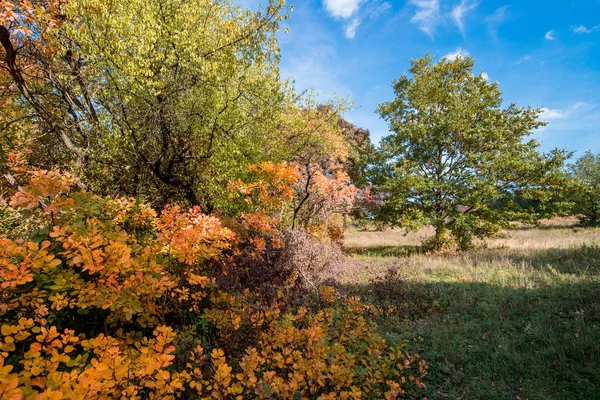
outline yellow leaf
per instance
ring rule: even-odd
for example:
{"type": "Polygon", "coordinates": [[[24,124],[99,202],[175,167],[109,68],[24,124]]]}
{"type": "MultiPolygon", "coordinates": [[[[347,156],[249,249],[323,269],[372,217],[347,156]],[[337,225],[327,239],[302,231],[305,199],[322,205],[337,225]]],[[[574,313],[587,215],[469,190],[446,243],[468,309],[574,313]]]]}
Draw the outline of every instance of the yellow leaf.
{"type": "Polygon", "coordinates": [[[2,327],[0,328],[2,335],[7,336],[12,334],[13,333],[13,329],[12,326],[6,325],[2,325],[2,327]]]}

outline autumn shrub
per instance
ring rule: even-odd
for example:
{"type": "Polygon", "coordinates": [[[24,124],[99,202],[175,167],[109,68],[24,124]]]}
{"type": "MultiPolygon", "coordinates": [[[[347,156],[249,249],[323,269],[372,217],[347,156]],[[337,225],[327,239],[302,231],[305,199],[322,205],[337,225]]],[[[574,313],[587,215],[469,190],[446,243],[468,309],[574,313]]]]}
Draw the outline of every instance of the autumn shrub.
{"type": "Polygon", "coordinates": [[[271,322],[266,330],[259,335],[257,345],[247,349],[237,364],[229,363],[221,350],[212,350],[211,357],[214,372],[213,380],[204,378],[194,384],[198,392],[217,398],[275,398],[288,399],[295,398],[344,399],[385,398],[389,399],[418,397],[424,387],[422,380],[427,372],[427,366],[418,356],[408,354],[402,346],[389,348],[382,337],[377,334],[375,326],[366,319],[367,308],[355,299],[348,299],[339,304],[335,301],[333,288],[328,287],[321,290],[320,299],[328,305],[317,312],[311,312],[306,308],[299,308],[296,312],[284,314],[271,322]]]}
{"type": "Polygon", "coordinates": [[[348,261],[341,249],[337,244],[326,241],[319,240],[309,233],[299,230],[290,230],[283,235],[285,245],[281,256],[277,264],[277,268],[296,274],[304,286],[311,289],[317,289],[324,283],[334,278],[342,270],[348,261]]]}
{"type": "Polygon", "coordinates": [[[277,266],[284,247],[281,231],[281,221],[289,207],[289,202],[294,196],[293,185],[299,177],[296,167],[283,163],[263,162],[258,165],[249,165],[250,179],[230,182],[229,187],[231,191],[230,198],[240,203],[238,216],[223,218],[224,225],[236,232],[235,249],[227,255],[226,261],[213,271],[220,288],[232,291],[241,287],[252,288],[251,296],[260,298],[269,302],[275,299],[279,288],[283,287],[291,277],[291,271],[277,266]]]}
{"type": "MultiPolygon", "coordinates": [[[[254,260],[258,269],[266,258],[264,253],[283,244],[267,210],[244,214],[237,225],[202,213],[197,207],[186,211],[172,205],[158,213],[139,200],[103,198],[75,188],[75,178],[55,171],[33,170],[19,175],[24,186],[11,197],[10,204],[21,225],[0,239],[0,398],[79,399],[120,398],[412,398],[422,394],[426,363],[402,348],[389,348],[368,318],[375,311],[354,299],[338,298],[332,288],[323,286],[305,296],[299,305],[294,281],[287,279],[268,296],[246,284],[223,281],[223,276],[244,277],[236,271],[240,257],[254,260]]],[[[247,260],[242,268],[252,268],[247,260]]]]}
{"type": "Polygon", "coordinates": [[[300,228],[310,233],[314,236],[322,240],[328,239],[338,243],[342,242],[345,225],[345,219],[354,208],[356,198],[360,191],[351,181],[342,164],[337,163],[328,156],[319,162],[310,162],[303,165],[296,164],[300,175],[295,183],[296,195],[294,199],[294,207],[292,221],[292,229],[300,228]]]}

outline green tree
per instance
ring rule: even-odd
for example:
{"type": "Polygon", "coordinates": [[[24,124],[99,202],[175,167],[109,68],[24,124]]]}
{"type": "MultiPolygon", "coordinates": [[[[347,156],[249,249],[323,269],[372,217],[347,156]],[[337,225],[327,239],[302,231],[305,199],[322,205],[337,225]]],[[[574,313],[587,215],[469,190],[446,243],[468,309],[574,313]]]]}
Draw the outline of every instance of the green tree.
{"type": "Polygon", "coordinates": [[[393,83],[396,99],[379,105],[378,112],[388,123],[392,134],[381,141],[378,167],[374,179],[377,190],[388,196],[378,216],[387,222],[410,229],[417,229],[427,224],[435,226],[435,237],[425,244],[435,250],[449,245],[464,249],[470,247],[474,237],[482,238],[495,234],[512,220],[530,221],[536,217],[529,209],[509,199],[516,197],[524,199],[549,199],[553,185],[557,186],[564,175],[561,168],[567,155],[566,151],[555,150],[548,154],[540,154],[536,140],[524,140],[536,129],[546,124],[539,120],[540,109],[517,107],[514,103],[503,109],[501,93],[497,82],[491,82],[481,74],[473,75],[474,62],[471,58],[443,59],[436,64],[430,55],[411,61],[410,76],[404,75],[393,83]],[[498,206],[500,198],[505,204],[498,206]]]}
{"type": "MultiPolygon", "coordinates": [[[[6,118],[6,125],[25,116],[36,124],[37,132],[31,133],[29,162],[40,167],[69,169],[80,177],[81,186],[105,195],[141,196],[159,207],[170,201],[198,205],[205,211],[235,207],[228,199],[227,183],[247,174],[247,165],[264,161],[291,161],[297,152],[309,146],[322,146],[326,125],[309,125],[318,105],[307,95],[297,96],[290,84],[280,79],[277,33],[281,21],[286,18],[283,0],[269,0],[254,13],[237,7],[230,1],[196,0],[136,0],[106,1],[102,0],[34,1],[27,8],[18,0],[11,0],[13,18],[0,21],[0,84],[7,89],[0,96],[10,96],[23,110],[6,118]]],[[[342,112],[345,105],[330,102],[330,114],[342,112]]]]}
{"type": "Polygon", "coordinates": [[[570,171],[575,181],[574,189],[571,196],[573,201],[573,213],[579,217],[581,223],[588,225],[594,225],[600,223],[600,154],[596,155],[588,151],[572,165],[570,165],[570,171]]]}

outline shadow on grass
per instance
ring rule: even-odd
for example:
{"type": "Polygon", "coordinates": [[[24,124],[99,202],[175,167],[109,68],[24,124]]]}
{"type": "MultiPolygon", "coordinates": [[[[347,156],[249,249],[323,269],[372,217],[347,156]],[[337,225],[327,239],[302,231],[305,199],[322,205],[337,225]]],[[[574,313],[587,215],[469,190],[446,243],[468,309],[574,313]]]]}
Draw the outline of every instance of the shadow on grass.
{"type": "MultiPolygon", "coordinates": [[[[535,269],[552,273],[572,274],[577,276],[593,274],[600,274],[600,246],[596,245],[582,245],[584,246],[565,249],[507,249],[503,248],[491,249],[481,248],[469,252],[437,255],[430,255],[434,257],[462,258],[476,266],[480,264],[508,263],[517,266],[529,266],[535,269]]],[[[383,246],[364,248],[354,247],[345,249],[346,254],[366,257],[401,258],[401,263],[410,260],[410,256],[424,253],[419,246],[383,246]]]]}
{"type": "Polygon", "coordinates": [[[400,245],[398,246],[385,246],[363,247],[349,247],[344,249],[347,254],[352,255],[357,255],[375,257],[404,257],[409,256],[415,254],[421,253],[421,247],[416,245],[400,245]]]}
{"type": "Polygon", "coordinates": [[[579,230],[589,228],[589,226],[585,226],[577,222],[573,222],[573,223],[561,225],[560,224],[554,225],[525,225],[511,228],[506,231],[526,231],[543,230],[543,231],[550,230],[548,231],[555,230],[561,230],[568,229],[579,230]]]}
{"type": "Polygon", "coordinates": [[[537,270],[546,271],[550,273],[572,274],[577,276],[595,274],[600,274],[600,246],[594,245],[584,245],[580,247],[564,249],[537,249],[520,250],[498,249],[482,250],[478,252],[474,259],[478,262],[490,263],[507,261],[511,264],[529,266],[537,270]]]}
{"type": "Polygon", "coordinates": [[[339,286],[346,293],[359,296],[367,303],[382,307],[386,311],[376,319],[387,339],[393,343],[410,342],[430,364],[429,399],[600,399],[600,283],[593,280],[572,284],[560,284],[533,289],[518,289],[483,283],[441,282],[416,282],[403,279],[391,271],[387,276],[370,282],[339,286]]]}

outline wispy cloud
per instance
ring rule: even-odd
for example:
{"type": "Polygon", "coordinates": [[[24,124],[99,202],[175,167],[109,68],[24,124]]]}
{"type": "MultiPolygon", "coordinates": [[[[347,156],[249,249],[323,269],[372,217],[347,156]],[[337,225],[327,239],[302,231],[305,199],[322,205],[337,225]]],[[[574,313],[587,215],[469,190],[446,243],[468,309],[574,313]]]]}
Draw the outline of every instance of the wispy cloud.
{"type": "Polygon", "coordinates": [[[416,24],[419,26],[420,30],[427,34],[430,38],[433,38],[437,25],[441,22],[441,18],[439,0],[410,0],[411,4],[417,7],[417,11],[411,19],[411,22],[416,24]]]}
{"type": "Polygon", "coordinates": [[[323,100],[327,100],[336,94],[343,96],[347,95],[351,93],[351,89],[336,76],[342,72],[340,68],[336,66],[334,62],[321,60],[316,57],[309,56],[292,59],[294,63],[289,62],[282,66],[281,70],[282,76],[289,78],[293,78],[295,89],[299,92],[314,89],[316,94],[316,98],[323,100]]]}
{"type": "Polygon", "coordinates": [[[528,61],[532,60],[532,56],[528,55],[527,55],[514,62],[515,65],[518,65],[528,61]]]}
{"type": "Polygon", "coordinates": [[[571,114],[565,109],[556,109],[542,108],[542,119],[547,120],[551,120],[562,119],[567,117],[571,114]]]}
{"type": "Polygon", "coordinates": [[[573,29],[574,33],[581,34],[588,34],[596,31],[600,31],[600,25],[597,25],[590,28],[585,27],[587,26],[581,25],[573,29]]]}
{"type": "Polygon", "coordinates": [[[498,29],[501,23],[503,23],[507,18],[507,11],[510,6],[504,6],[497,9],[492,15],[488,16],[485,20],[488,26],[488,30],[490,34],[494,39],[498,39],[498,29]]]}
{"type": "Polygon", "coordinates": [[[597,137],[582,132],[589,131],[594,131],[600,122],[600,113],[596,104],[582,101],[579,101],[563,108],[541,108],[542,112],[540,119],[549,123],[547,126],[537,129],[537,133],[544,133],[544,138],[553,137],[555,141],[561,136],[563,141],[567,136],[570,144],[580,148],[592,145],[597,146],[597,137]]]}
{"type": "Polygon", "coordinates": [[[370,19],[371,18],[376,18],[388,12],[392,7],[391,3],[387,1],[382,2],[384,3],[379,3],[379,4],[371,2],[367,4],[370,6],[368,11],[370,19]]]}
{"type": "Polygon", "coordinates": [[[566,147],[577,150],[577,154],[581,155],[583,151],[590,148],[596,150],[600,147],[600,142],[597,133],[597,128],[600,123],[600,112],[595,104],[579,102],[581,107],[573,112],[561,110],[559,114],[562,118],[549,120],[545,114],[541,116],[541,120],[545,120],[550,124],[537,130],[537,137],[542,143],[543,150],[549,150],[555,147],[566,147]]]}
{"type": "Polygon", "coordinates": [[[334,93],[345,96],[352,92],[347,79],[347,65],[341,61],[338,52],[338,41],[334,34],[323,26],[321,22],[306,8],[298,7],[297,12],[302,18],[297,21],[292,21],[291,34],[283,36],[297,39],[282,46],[283,55],[280,67],[281,77],[293,79],[296,92],[313,89],[315,90],[317,99],[325,101],[331,98],[334,93]]]}
{"type": "MultiPolygon", "coordinates": [[[[465,31],[465,20],[468,14],[474,11],[479,5],[482,0],[462,0],[451,9],[444,8],[443,11],[440,6],[440,0],[409,0],[408,3],[416,7],[415,12],[411,19],[411,22],[418,25],[420,30],[433,39],[437,28],[442,23],[446,24],[451,19],[464,37],[465,31]]],[[[498,10],[503,13],[507,6],[498,10]]]]}
{"type": "Polygon", "coordinates": [[[357,17],[356,17],[352,19],[350,23],[346,25],[345,33],[345,37],[349,39],[354,39],[356,32],[358,28],[361,23],[361,19],[357,17]]]}
{"type": "Polygon", "coordinates": [[[549,30],[545,35],[545,39],[550,41],[554,41],[556,39],[555,36],[555,30],[549,30]]]}
{"type": "Polygon", "coordinates": [[[479,4],[479,0],[462,0],[459,5],[458,5],[452,9],[451,15],[460,31],[464,35],[465,30],[464,21],[465,16],[470,12],[476,9],[479,4]]]}
{"type": "Polygon", "coordinates": [[[567,118],[581,111],[590,110],[594,106],[584,102],[580,101],[566,108],[554,109],[543,107],[541,108],[542,112],[541,119],[549,121],[554,120],[558,120],[567,118]]]}
{"type": "Polygon", "coordinates": [[[485,72],[482,71],[481,73],[481,77],[484,78],[484,79],[489,81],[490,79],[489,75],[485,72]]]}
{"type": "Polygon", "coordinates": [[[453,61],[460,57],[463,58],[469,57],[470,55],[467,51],[461,48],[459,48],[455,51],[447,54],[442,58],[444,58],[450,61],[453,61]]]}
{"type": "Polygon", "coordinates": [[[326,9],[333,17],[338,18],[347,19],[351,17],[359,10],[360,4],[364,2],[364,0],[324,0],[324,4],[326,9]]]}

